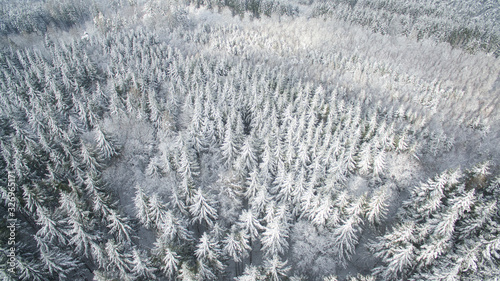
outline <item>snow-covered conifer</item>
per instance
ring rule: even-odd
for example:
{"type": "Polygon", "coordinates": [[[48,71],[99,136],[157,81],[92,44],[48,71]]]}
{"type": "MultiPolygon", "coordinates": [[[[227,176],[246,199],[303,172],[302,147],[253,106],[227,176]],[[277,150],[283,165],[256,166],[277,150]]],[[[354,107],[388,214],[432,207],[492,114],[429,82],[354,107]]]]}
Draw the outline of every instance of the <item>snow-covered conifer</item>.
{"type": "Polygon", "coordinates": [[[338,253],[339,257],[344,261],[350,259],[354,253],[355,248],[358,242],[359,225],[359,219],[355,215],[344,220],[334,229],[333,234],[334,239],[335,243],[338,253]]]}
{"type": "Polygon", "coordinates": [[[107,217],[106,218],[108,222],[107,226],[110,230],[111,234],[115,235],[118,241],[122,242],[126,242],[130,241],[130,233],[132,229],[128,224],[125,218],[118,214],[115,210],[111,209],[107,217]]]}
{"type": "Polygon", "coordinates": [[[251,240],[252,239],[256,239],[258,236],[259,230],[262,230],[263,228],[259,221],[257,217],[253,212],[252,210],[243,210],[239,218],[237,223],[240,228],[244,230],[246,234],[250,235],[251,240]]]}
{"type": "Polygon", "coordinates": [[[153,124],[157,124],[157,122],[159,119],[160,113],[159,106],[156,97],[156,93],[154,89],[149,89],[147,95],[148,93],[148,103],[147,101],[149,111],[150,113],[150,119],[153,124]]]}
{"type": "Polygon", "coordinates": [[[187,228],[187,224],[182,217],[173,215],[175,214],[170,210],[164,212],[163,221],[158,227],[161,234],[161,239],[164,241],[171,242],[175,239],[187,240],[190,239],[191,235],[187,228]]]}
{"type": "Polygon", "coordinates": [[[155,194],[154,194],[149,197],[149,201],[148,205],[147,214],[152,224],[159,228],[161,224],[165,221],[166,209],[166,208],[164,204],[159,197],[155,194]]]}
{"type": "Polygon", "coordinates": [[[39,206],[36,210],[37,215],[37,219],[36,221],[39,226],[41,226],[37,233],[37,236],[42,237],[49,242],[54,242],[56,241],[60,243],[65,244],[67,241],[66,237],[61,229],[60,223],[51,216],[48,210],[44,206],[39,206]]]}
{"type": "Polygon", "coordinates": [[[139,220],[144,226],[149,227],[149,226],[151,222],[148,209],[149,209],[149,204],[148,199],[141,186],[137,185],[136,187],[136,191],[134,199],[134,203],[136,210],[136,216],[139,220]]]}
{"type": "Polygon", "coordinates": [[[69,223],[70,227],[69,233],[71,237],[69,241],[69,245],[74,245],[74,251],[77,253],[82,253],[88,256],[90,248],[90,244],[95,238],[93,233],[89,233],[86,225],[77,218],[70,216],[68,223],[69,223]]]}
{"type": "Polygon", "coordinates": [[[275,182],[275,186],[274,186],[271,191],[277,196],[275,198],[280,202],[288,202],[291,198],[293,194],[295,189],[294,184],[294,175],[291,173],[287,173],[284,168],[279,168],[276,177],[275,182]]]}
{"type": "Polygon", "coordinates": [[[287,265],[287,261],[282,261],[280,257],[277,255],[273,255],[272,258],[267,258],[269,259],[264,260],[264,271],[268,280],[274,281],[278,281],[284,279],[282,278],[286,277],[291,268],[287,265]]]}
{"type": "Polygon", "coordinates": [[[165,248],[164,251],[162,261],[162,267],[161,265],[162,270],[168,278],[173,278],[175,273],[177,273],[179,264],[179,257],[176,252],[175,252],[168,248],[165,248]]]}
{"type": "Polygon", "coordinates": [[[99,126],[98,125],[94,131],[95,135],[95,140],[97,143],[97,147],[102,154],[105,158],[108,158],[116,154],[116,151],[113,145],[105,134],[99,126]]]}
{"type": "Polygon", "coordinates": [[[437,258],[447,251],[450,246],[449,239],[445,238],[439,239],[430,239],[427,243],[422,246],[418,252],[417,260],[423,267],[431,265],[437,258]]]}
{"type": "Polygon", "coordinates": [[[367,175],[371,171],[372,165],[372,161],[371,147],[369,143],[364,143],[361,148],[359,155],[359,159],[358,164],[359,172],[363,175],[367,175]]]}
{"type": "Polygon", "coordinates": [[[254,170],[257,165],[258,158],[257,157],[257,151],[255,142],[253,134],[246,138],[241,147],[240,151],[239,156],[236,161],[235,166],[236,171],[244,176],[246,176],[250,171],[254,170]]]}
{"type": "Polygon", "coordinates": [[[261,159],[261,163],[259,165],[260,171],[261,169],[262,179],[264,181],[269,179],[271,175],[274,171],[276,167],[276,163],[272,147],[272,141],[269,136],[270,135],[265,135],[264,138],[262,149],[261,159]]]}
{"type": "Polygon", "coordinates": [[[107,268],[107,270],[113,270],[117,269],[119,272],[122,278],[127,276],[130,269],[130,257],[123,253],[123,246],[118,244],[113,240],[108,240],[105,246],[105,250],[109,261],[107,268]]]}
{"type": "Polygon", "coordinates": [[[288,248],[288,226],[283,222],[276,219],[272,219],[264,229],[261,240],[262,244],[262,250],[265,251],[266,255],[270,257],[284,253],[288,248]]]}
{"type": "Polygon", "coordinates": [[[107,267],[108,261],[106,257],[106,254],[104,250],[101,245],[97,244],[96,242],[92,241],[90,244],[90,248],[91,256],[96,264],[99,268],[105,268],[106,265],[107,267]]]}
{"type": "Polygon", "coordinates": [[[386,166],[386,154],[384,150],[382,148],[375,156],[373,162],[373,174],[376,176],[383,174],[386,166]]]}
{"type": "Polygon", "coordinates": [[[21,257],[15,259],[16,264],[16,268],[17,278],[19,278],[19,280],[28,281],[39,281],[46,280],[46,275],[44,274],[44,270],[38,262],[33,262],[21,257]]]}
{"type": "Polygon", "coordinates": [[[247,179],[247,189],[245,190],[245,194],[244,194],[247,199],[250,199],[254,197],[259,189],[261,188],[261,181],[259,177],[259,172],[257,168],[254,169],[254,170],[250,172],[249,176],[247,179]]]}
{"type": "Polygon", "coordinates": [[[244,232],[239,232],[232,230],[226,237],[223,242],[223,249],[224,253],[231,257],[235,262],[239,262],[248,255],[248,251],[252,248],[249,245],[249,236],[244,232]]]}
{"type": "Polygon", "coordinates": [[[206,277],[211,276],[215,277],[215,273],[223,270],[225,266],[220,260],[222,251],[220,249],[219,244],[212,239],[206,231],[201,237],[195,251],[195,254],[200,264],[205,271],[206,277]]]}
{"type": "Polygon", "coordinates": [[[201,188],[198,188],[195,192],[192,203],[189,207],[190,212],[193,217],[193,221],[200,223],[204,221],[210,226],[214,223],[218,216],[217,211],[213,206],[213,202],[205,195],[201,188]]]}
{"type": "Polygon", "coordinates": [[[78,268],[80,265],[76,260],[62,252],[57,248],[52,245],[48,244],[44,239],[38,236],[34,237],[38,245],[40,252],[40,260],[49,273],[58,275],[62,279],[67,278],[70,273],[78,268]]]}
{"type": "Polygon", "coordinates": [[[396,140],[396,151],[401,152],[407,151],[408,147],[408,137],[406,132],[402,134],[398,136],[398,137],[396,140]]]}
{"type": "Polygon", "coordinates": [[[392,279],[396,278],[406,270],[411,267],[414,263],[415,258],[415,254],[416,248],[411,244],[406,244],[406,247],[402,246],[393,248],[391,257],[387,260],[388,262],[387,268],[383,272],[379,272],[375,267],[374,271],[379,274],[385,278],[392,279]]]}
{"type": "Polygon", "coordinates": [[[351,202],[350,206],[347,207],[346,210],[347,213],[356,220],[358,220],[362,217],[363,217],[366,211],[366,194],[364,194],[358,198],[354,201],[351,202]]]}
{"type": "Polygon", "coordinates": [[[234,162],[237,156],[238,152],[238,146],[235,134],[231,126],[230,122],[227,122],[225,128],[225,132],[224,137],[221,148],[222,154],[224,158],[226,166],[231,167],[234,162]]]}
{"type": "Polygon", "coordinates": [[[311,212],[309,217],[314,224],[318,226],[324,226],[329,218],[331,218],[332,212],[333,212],[331,199],[327,195],[326,197],[320,198],[314,209],[311,212]]]}
{"type": "Polygon", "coordinates": [[[253,265],[247,265],[242,275],[235,278],[237,279],[234,280],[241,281],[256,281],[265,280],[265,275],[262,274],[260,269],[253,265]]]}
{"type": "Polygon", "coordinates": [[[154,275],[155,269],[152,265],[148,257],[141,251],[137,249],[133,249],[132,253],[132,257],[131,266],[132,264],[131,273],[137,278],[156,278],[155,273],[154,275]]]}

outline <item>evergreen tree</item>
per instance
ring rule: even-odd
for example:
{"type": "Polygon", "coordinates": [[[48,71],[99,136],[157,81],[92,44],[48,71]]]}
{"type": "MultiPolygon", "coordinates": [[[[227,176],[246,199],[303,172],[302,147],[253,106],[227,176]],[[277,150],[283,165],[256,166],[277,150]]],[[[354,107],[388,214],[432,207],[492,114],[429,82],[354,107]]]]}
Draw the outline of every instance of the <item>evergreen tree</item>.
{"type": "Polygon", "coordinates": [[[61,229],[61,223],[53,218],[49,213],[49,212],[46,208],[42,206],[38,206],[36,210],[37,216],[37,224],[42,227],[38,230],[37,235],[39,237],[44,237],[45,240],[51,243],[56,242],[63,244],[63,245],[67,243],[67,239],[65,233],[61,229]]]}
{"type": "Polygon", "coordinates": [[[189,207],[190,212],[193,217],[193,221],[200,223],[205,222],[208,226],[212,226],[217,218],[218,217],[216,208],[212,207],[213,203],[208,199],[200,187],[195,192],[193,199],[193,203],[189,207]]]}
{"type": "Polygon", "coordinates": [[[115,237],[118,241],[123,242],[128,242],[131,240],[130,233],[132,232],[132,228],[127,223],[126,219],[119,215],[116,211],[111,209],[108,216],[105,218],[107,219],[109,224],[106,226],[110,229],[110,233],[115,235],[115,237]]]}
{"type": "Polygon", "coordinates": [[[257,217],[253,212],[252,210],[243,210],[239,218],[237,223],[239,227],[245,231],[245,233],[249,235],[251,240],[252,239],[256,239],[258,237],[259,231],[263,229],[263,228],[259,221],[257,217]]]}
{"type": "Polygon", "coordinates": [[[198,270],[201,278],[206,279],[206,278],[211,279],[215,278],[216,274],[224,269],[224,264],[220,261],[221,253],[218,243],[211,239],[206,231],[201,237],[195,251],[195,255],[198,261],[198,270]]]}
{"type": "Polygon", "coordinates": [[[245,177],[252,171],[256,168],[258,161],[257,155],[256,146],[253,134],[246,138],[240,150],[239,156],[235,164],[235,168],[237,172],[241,174],[241,176],[245,177]]]}
{"type": "Polygon", "coordinates": [[[141,186],[136,186],[136,191],[134,199],[134,203],[136,210],[136,216],[139,220],[145,227],[149,227],[152,222],[149,216],[149,204],[148,199],[141,186]]]}
{"type": "MultiPolygon", "coordinates": [[[[175,273],[179,270],[178,265],[179,267],[179,257],[176,252],[173,251],[168,248],[165,248],[164,251],[162,261],[162,270],[166,275],[169,278],[173,278],[175,273]]],[[[183,266],[184,268],[184,263],[183,266]]]]}
{"type": "Polygon", "coordinates": [[[224,158],[225,162],[226,167],[231,167],[234,162],[236,158],[238,153],[238,149],[236,137],[231,126],[230,122],[227,122],[225,128],[225,132],[223,142],[221,148],[222,154],[224,158]]]}
{"type": "Polygon", "coordinates": [[[265,276],[262,274],[258,268],[252,265],[247,265],[242,275],[236,278],[236,280],[241,281],[256,281],[265,280],[265,276]]]}
{"type": "Polygon", "coordinates": [[[57,275],[59,278],[64,279],[70,274],[81,266],[78,262],[71,257],[62,252],[52,245],[50,245],[42,238],[35,236],[35,240],[37,243],[40,250],[39,258],[45,269],[47,269],[49,273],[53,275],[57,275]]]}
{"type": "Polygon", "coordinates": [[[341,222],[339,226],[335,228],[333,234],[335,243],[337,248],[338,254],[344,264],[345,261],[350,259],[354,253],[355,247],[358,241],[358,228],[359,218],[353,216],[341,222]]]}
{"type": "Polygon", "coordinates": [[[373,163],[373,174],[376,176],[383,174],[384,171],[386,166],[386,155],[384,150],[380,150],[376,155],[374,158],[373,163]]]}
{"type": "Polygon", "coordinates": [[[107,137],[99,126],[98,125],[94,131],[95,135],[95,140],[97,143],[97,147],[102,154],[105,158],[108,158],[116,154],[117,154],[115,149],[109,139],[109,137],[107,137]]]}
{"type": "Polygon", "coordinates": [[[252,249],[249,245],[249,238],[247,234],[233,230],[225,237],[224,242],[223,240],[224,245],[223,249],[224,253],[231,257],[235,262],[241,262],[243,258],[245,258],[248,254],[248,250],[252,249]]]}
{"type": "Polygon", "coordinates": [[[165,215],[166,217],[166,207],[162,201],[161,200],[156,194],[154,194],[149,197],[149,202],[148,206],[147,215],[152,223],[156,228],[160,228],[161,224],[165,222],[166,220],[165,215]]]}
{"type": "Polygon", "coordinates": [[[129,256],[123,253],[123,246],[116,244],[114,240],[108,240],[105,246],[105,250],[108,258],[109,264],[108,262],[107,270],[118,270],[120,277],[124,279],[128,278],[128,273],[130,270],[130,265],[131,261],[129,256]]]}

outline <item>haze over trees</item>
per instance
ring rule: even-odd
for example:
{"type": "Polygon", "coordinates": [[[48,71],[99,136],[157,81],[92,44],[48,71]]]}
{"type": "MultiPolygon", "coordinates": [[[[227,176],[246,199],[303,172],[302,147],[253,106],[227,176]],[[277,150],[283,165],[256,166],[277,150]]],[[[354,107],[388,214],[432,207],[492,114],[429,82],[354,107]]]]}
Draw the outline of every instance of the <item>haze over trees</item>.
{"type": "Polygon", "coordinates": [[[0,276],[5,280],[440,280],[444,279],[487,280],[500,276],[500,200],[499,99],[499,5],[494,1],[319,1],[285,0],[184,1],[180,0],[94,1],[1,1],[0,11],[0,276]],[[15,235],[15,257],[11,256],[9,236],[15,235]],[[13,215],[16,221],[14,235],[8,226],[13,215]],[[17,205],[12,215],[8,204],[17,205]]]}

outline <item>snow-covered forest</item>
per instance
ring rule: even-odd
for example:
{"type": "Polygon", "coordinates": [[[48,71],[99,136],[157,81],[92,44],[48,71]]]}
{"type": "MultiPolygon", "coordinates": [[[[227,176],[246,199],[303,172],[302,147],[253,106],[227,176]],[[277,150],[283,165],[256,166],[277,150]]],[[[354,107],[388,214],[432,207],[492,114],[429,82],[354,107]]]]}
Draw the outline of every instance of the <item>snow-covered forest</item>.
{"type": "Polygon", "coordinates": [[[500,6],[497,0],[115,0],[0,0],[0,277],[4,280],[377,280],[498,280],[500,265],[500,6]]]}

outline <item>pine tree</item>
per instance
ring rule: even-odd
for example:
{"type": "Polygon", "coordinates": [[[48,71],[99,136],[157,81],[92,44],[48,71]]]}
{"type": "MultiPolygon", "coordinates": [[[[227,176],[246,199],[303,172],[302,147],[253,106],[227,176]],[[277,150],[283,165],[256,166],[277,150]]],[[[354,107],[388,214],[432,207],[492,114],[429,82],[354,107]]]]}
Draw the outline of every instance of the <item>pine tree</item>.
{"type": "Polygon", "coordinates": [[[32,262],[25,259],[21,257],[17,257],[16,260],[17,272],[19,280],[28,281],[39,281],[46,280],[47,275],[46,277],[43,273],[43,269],[40,266],[38,262],[32,262]]]}
{"type": "Polygon", "coordinates": [[[184,147],[181,151],[179,160],[179,164],[178,171],[181,177],[181,183],[183,187],[187,202],[190,202],[192,195],[192,190],[195,184],[195,178],[199,176],[200,173],[198,164],[194,157],[195,157],[188,148],[184,147]]]}
{"type": "Polygon", "coordinates": [[[236,158],[238,153],[238,149],[236,137],[231,126],[230,122],[228,122],[227,121],[225,130],[224,139],[221,147],[222,155],[223,155],[226,167],[231,167],[233,164],[236,158]]]}
{"type": "Polygon", "coordinates": [[[149,202],[148,206],[147,215],[149,218],[152,224],[158,229],[165,220],[166,212],[166,208],[162,201],[161,200],[156,194],[154,194],[149,197],[149,202]]]}
{"type": "Polygon", "coordinates": [[[245,258],[248,254],[248,250],[252,249],[249,245],[249,238],[247,234],[233,230],[226,236],[223,242],[224,246],[223,249],[224,253],[231,257],[235,262],[241,262],[243,258],[245,258]]]}
{"type": "Polygon", "coordinates": [[[358,226],[359,220],[356,216],[352,216],[342,222],[339,226],[335,228],[333,234],[339,257],[344,261],[350,259],[354,253],[355,247],[358,241],[358,226]]]}
{"type": "Polygon", "coordinates": [[[318,226],[324,226],[328,220],[332,218],[333,211],[332,208],[332,204],[331,199],[327,196],[320,199],[313,210],[310,212],[310,216],[309,216],[312,220],[313,223],[318,226]]]}
{"type": "Polygon", "coordinates": [[[71,257],[62,252],[56,247],[47,243],[44,239],[37,236],[34,237],[38,245],[40,252],[39,258],[41,262],[50,274],[56,274],[59,278],[63,279],[67,278],[70,273],[78,269],[81,265],[75,260],[71,257]]]}
{"type": "Polygon", "coordinates": [[[267,254],[265,255],[271,257],[273,256],[285,253],[288,248],[288,227],[285,223],[280,221],[277,219],[272,219],[265,228],[261,238],[262,246],[262,250],[267,254]]]}
{"type": "Polygon", "coordinates": [[[242,175],[240,176],[246,177],[250,171],[252,171],[256,168],[258,160],[257,155],[256,146],[253,134],[246,138],[240,150],[239,156],[236,161],[235,166],[236,171],[242,175]]]}
{"type": "Polygon", "coordinates": [[[265,181],[269,179],[270,179],[271,175],[275,169],[277,164],[275,160],[273,150],[271,146],[272,146],[272,141],[269,135],[265,135],[264,138],[261,157],[261,162],[259,165],[260,170],[262,175],[262,180],[265,181]]]}
{"type": "Polygon", "coordinates": [[[148,103],[149,114],[150,120],[154,125],[158,124],[160,113],[159,106],[156,97],[156,93],[154,89],[149,89],[147,94],[148,98],[147,105],[148,103]]]}
{"type": "Polygon", "coordinates": [[[382,259],[385,264],[383,266],[379,266],[373,269],[374,273],[386,279],[394,279],[399,277],[403,274],[414,264],[416,249],[413,244],[413,242],[417,241],[415,236],[416,226],[414,221],[409,221],[407,222],[398,224],[393,229],[393,231],[385,235],[377,242],[372,244],[371,246],[375,256],[382,259]]]}
{"type": "Polygon", "coordinates": [[[361,148],[359,156],[358,166],[360,174],[364,175],[368,175],[372,167],[372,162],[371,147],[369,143],[364,143],[361,148]]]}
{"type": "Polygon", "coordinates": [[[440,239],[431,239],[425,244],[421,247],[418,253],[417,261],[423,266],[428,266],[432,264],[437,258],[443,254],[450,248],[449,239],[445,238],[440,239]]]}
{"type": "Polygon", "coordinates": [[[259,230],[262,230],[263,228],[259,221],[257,217],[253,212],[252,210],[243,210],[240,216],[239,217],[237,224],[240,228],[241,229],[245,231],[245,233],[249,235],[250,239],[256,239],[259,235],[259,230]]]}
{"type": "Polygon", "coordinates": [[[175,273],[180,269],[178,269],[179,263],[179,257],[176,252],[173,251],[168,248],[165,248],[163,255],[162,262],[162,270],[166,275],[166,277],[171,278],[173,278],[175,273]]]}
{"type": "Polygon", "coordinates": [[[386,271],[381,275],[385,278],[392,279],[398,276],[398,274],[402,273],[414,263],[414,257],[416,249],[412,244],[407,244],[406,247],[399,247],[392,249],[393,254],[388,264],[386,271]]]}
{"type": "Polygon", "coordinates": [[[87,220],[84,218],[82,222],[78,217],[70,216],[68,223],[70,226],[69,234],[71,238],[68,243],[75,246],[74,251],[77,253],[82,253],[85,255],[89,255],[90,246],[91,242],[95,240],[94,235],[87,230],[87,220]]]}
{"type": "Polygon", "coordinates": [[[276,177],[275,181],[274,186],[271,191],[272,193],[276,194],[276,199],[280,202],[289,202],[292,198],[295,189],[294,184],[294,178],[292,173],[286,172],[284,168],[279,168],[276,177]]]}
{"type": "Polygon", "coordinates": [[[204,232],[200,239],[195,251],[195,255],[198,261],[199,271],[202,272],[201,277],[204,278],[211,277],[215,277],[217,272],[222,272],[225,266],[220,260],[221,255],[221,251],[217,242],[216,242],[209,236],[207,232],[204,232]],[[200,270],[203,269],[203,271],[200,270]]]}
{"type": "Polygon", "coordinates": [[[111,209],[108,216],[106,218],[109,224],[106,226],[110,229],[110,233],[115,235],[118,241],[123,242],[128,242],[131,240],[130,233],[132,229],[128,224],[125,218],[124,218],[118,214],[115,210],[111,209]]]}
{"type": "Polygon", "coordinates": [[[113,270],[118,269],[121,278],[127,278],[130,270],[130,262],[129,256],[123,253],[123,246],[116,244],[114,240],[108,240],[105,246],[105,250],[109,261],[107,268],[107,270],[113,270]]]}
{"type": "Polygon", "coordinates": [[[95,263],[97,264],[99,268],[105,268],[105,267],[108,263],[104,249],[98,244],[94,242],[91,242],[90,245],[91,251],[90,249],[91,255],[95,263]]]}
{"type": "Polygon", "coordinates": [[[103,157],[108,158],[112,156],[118,154],[109,139],[109,137],[107,137],[99,126],[98,125],[94,131],[95,136],[95,140],[97,143],[97,147],[101,153],[102,153],[103,157]]]}
{"type": "Polygon", "coordinates": [[[235,280],[240,281],[258,281],[265,280],[265,277],[258,268],[252,265],[247,265],[242,275],[238,277],[235,278],[235,280]]]}
{"type": "Polygon", "coordinates": [[[380,150],[374,158],[373,163],[373,174],[376,176],[382,175],[384,171],[386,166],[386,155],[384,149],[380,150]]]}
{"type": "Polygon", "coordinates": [[[282,279],[287,277],[287,273],[290,271],[290,267],[288,266],[286,261],[282,261],[278,255],[273,255],[273,257],[264,261],[264,271],[266,272],[266,276],[268,280],[277,281],[282,280],[282,279]]]}
{"type": "Polygon", "coordinates": [[[67,239],[63,231],[61,231],[61,224],[51,216],[46,208],[42,206],[38,206],[36,210],[37,216],[37,221],[36,219],[37,224],[41,226],[37,233],[37,237],[44,237],[49,243],[56,242],[63,244],[67,243],[67,239]]]}
{"type": "Polygon", "coordinates": [[[149,204],[148,199],[141,186],[137,185],[136,187],[136,191],[134,199],[134,203],[136,210],[136,216],[139,220],[145,227],[149,227],[152,222],[149,216],[149,210],[148,212],[149,206],[148,208],[149,204]]]}
{"type": "Polygon", "coordinates": [[[257,168],[256,168],[251,172],[250,172],[249,176],[247,179],[247,187],[245,191],[245,198],[252,200],[251,199],[256,196],[257,191],[261,188],[261,180],[259,177],[259,172],[257,168]]]}
{"type": "Polygon", "coordinates": [[[387,195],[387,190],[383,188],[382,188],[377,191],[368,204],[367,208],[366,217],[371,224],[379,224],[382,219],[386,216],[388,209],[388,205],[386,202],[388,196],[387,195]]]}
{"type": "Polygon", "coordinates": [[[165,211],[164,221],[158,226],[162,241],[165,241],[169,243],[176,240],[190,240],[192,235],[187,228],[187,223],[185,222],[183,217],[179,216],[175,216],[171,210],[165,211]]]}

